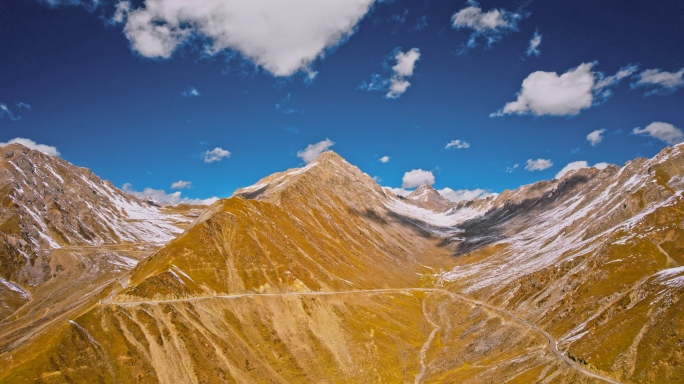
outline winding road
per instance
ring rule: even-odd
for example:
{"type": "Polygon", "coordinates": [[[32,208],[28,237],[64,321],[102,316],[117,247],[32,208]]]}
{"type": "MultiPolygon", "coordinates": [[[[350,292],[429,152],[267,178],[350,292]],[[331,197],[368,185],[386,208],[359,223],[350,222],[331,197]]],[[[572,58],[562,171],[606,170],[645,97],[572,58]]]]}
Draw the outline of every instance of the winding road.
{"type": "MultiPolygon", "coordinates": [[[[235,299],[255,297],[261,298],[268,297],[326,296],[358,294],[406,293],[415,292],[438,293],[446,294],[457,300],[464,301],[491,310],[511,319],[539,333],[548,340],[550,351],[572,369],[590,377],[614,384],[622,384],[618,381],[588,370],[558,350],[558,343],[550,334],[531,322],[523,319],[504,309],[444,289],[434,288],[389,288],[385,289],[379,289],[324,292],[326,291],[280,293],[250,293],[227,295],[219,295],[163,300],[116,302],[111,302],[111,296],[107,298],[106,304],[110,304],[125,307],[132,307],[142,305],[184,302],[193,302],[211,299],[235,299]]],[[[424,347],[429,346],[431,340],[438,329],[438,327],[433,330],[424,347]]],[[[423,363],[423,368],[417,377],[415,383],[419,382],[426,368],[423,363]]],[[[436,325],[428,319],[432,326],[436,325]]]]}

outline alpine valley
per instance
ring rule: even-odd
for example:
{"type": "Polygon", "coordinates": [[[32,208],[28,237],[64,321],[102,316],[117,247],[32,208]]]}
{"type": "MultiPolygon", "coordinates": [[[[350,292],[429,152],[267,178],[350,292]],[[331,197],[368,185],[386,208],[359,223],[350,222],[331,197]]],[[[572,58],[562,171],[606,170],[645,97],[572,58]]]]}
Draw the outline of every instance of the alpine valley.
{"type": "Polygon", "coordinates": [[[302,167],[274,174],[207,207],[158,205],[129,195],[85,169],[14,143],[0,149],[0,383],[630,383],[684,383],[684,159],[684,144],[666,148],[652,159],[637,158],[621,166],[574,170],[557,179],[539,182],[482,199],[452,203],[427,184],[406,197],[396,196],[331,150],[302,167]]]}

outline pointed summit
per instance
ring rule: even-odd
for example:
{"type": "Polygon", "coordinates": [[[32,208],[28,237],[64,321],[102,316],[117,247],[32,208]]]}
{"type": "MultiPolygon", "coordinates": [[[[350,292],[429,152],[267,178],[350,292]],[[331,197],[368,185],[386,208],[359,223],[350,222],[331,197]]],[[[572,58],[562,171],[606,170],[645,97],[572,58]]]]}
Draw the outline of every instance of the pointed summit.
{"type": "Polygon", "coordinates": [[[455,205],[452,202],[442,196],[429,184],[425,183],[419,187],[406,197],[406,199],[419,207],[436,211],[443,211],[455,205]]]}
{"type": "Polygon", "coordinates": [[[376,184],[370,176],[364,173],[357,167],[349,163],[334,151],[326,151],[302,168],[296,168],[274,174],[260,180],[254,185],[236,190],[232,196],[241,196],[248,199],[255,199],[280,204],[292,204],[297,201],[302,204],[310,204],[314,199],[323,204],[332,204],[331,199],[341,198],[348,204],[358,209],[366,209],[373,203],[385,198],[385,194],[380,186],[376,184]]]}

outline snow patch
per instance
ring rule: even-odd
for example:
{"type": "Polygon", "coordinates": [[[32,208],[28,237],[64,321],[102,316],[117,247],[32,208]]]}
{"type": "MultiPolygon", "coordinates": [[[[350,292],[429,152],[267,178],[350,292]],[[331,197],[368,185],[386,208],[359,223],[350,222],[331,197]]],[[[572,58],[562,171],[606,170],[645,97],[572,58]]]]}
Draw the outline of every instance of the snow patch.
{"type": "Polygon", "coordinates": [[[17,285],[9,281],[2,278],[0,278],[0,284],[3,285],[10,290],[18,293],[23,299],[27,300],[30,298],[30,294],[17,285]]]}

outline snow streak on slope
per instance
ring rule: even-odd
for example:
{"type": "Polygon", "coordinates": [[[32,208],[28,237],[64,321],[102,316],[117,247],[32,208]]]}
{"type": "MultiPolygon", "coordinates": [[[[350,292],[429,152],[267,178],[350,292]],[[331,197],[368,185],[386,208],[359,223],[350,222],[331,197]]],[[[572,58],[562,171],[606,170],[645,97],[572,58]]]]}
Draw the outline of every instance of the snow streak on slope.
{"type": "Polygon", "coordinates": [[[486,213],[486,209],[480,209],[467,207],[459,208],[455,208],[442,212],[437,212],[412,205],[397,198],[390,197],[385,205],[387,209],[394,213],[414,219],[433,227],[436,232],[441,234],[451,232],[458,225],[464,222],[481,216],[486,213]]]}
{"type": "Polygon", "coordinates": [[[452,241],[470,240],[475,242],[488,237],[496,240],[487,244],[507,244],[506,252],[497,257],[458,267],[439,276],[442,281],[469,280],[466,292],[472,292],[516,279],[555,264],[569,256],[576,257],[594,252],[603,244],[602,239],[619,231],[629,231],[641,222],[647,215],[681,201],[683,187],[679,176],[672,177],[667,185],[654,169],[663,166],[671,167],[676,175],[678,164],[669,164],[676,158],[681,157],[681,145],[665,150],[651,160],[638,159],[628,163],[621,170],[614,167],[601,171],[587,169],[568,173],[562,179],[525,186],[515,191],[506,192],[493,199],[489,199],[464,207],[457,207],[445,212],[439,213],[419,208],[395,198],[387,204],[387,208],[396,213],[416,219],[426,224],[425,228],[440,236],[453,235],[452,241]]]}
{"type": "Polygon", "coordinates": [[[110,182],[102,180],[85,168],[76,167],[64,160],[33,151],[18,145],[4,147],[0,177],[0,182],[12,203],[9,214],[16,215],[27,241],[34,247],[58,248],[65,245],[99,245],[104,243],[133,242],[163,243],[172,239],[181,231],[174,223],[189,222],[187,218],[180,215],[169,215],[126,194],[114,187],[110,182]]]}

